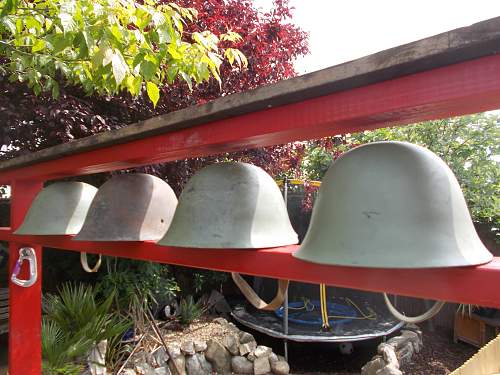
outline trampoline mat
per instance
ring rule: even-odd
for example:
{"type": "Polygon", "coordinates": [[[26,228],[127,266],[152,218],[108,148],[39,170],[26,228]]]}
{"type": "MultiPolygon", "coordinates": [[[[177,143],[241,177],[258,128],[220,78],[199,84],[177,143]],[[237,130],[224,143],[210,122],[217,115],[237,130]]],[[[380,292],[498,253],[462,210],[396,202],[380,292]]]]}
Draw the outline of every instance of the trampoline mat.
{"type": "MultiPolygon", "coordinates": [[[[369,305],[369,308],[375,313],[376,319],[340,319],[330,318],[330,331],[325,331],[321,329],[321,312],[315,309],[309,313],[304,312],[300,314],[293,310],[289,310],[289,316],[288,335],[284,335],[283,321],[281,317],[283,313],[282,311],[272,312],[261,311],[253,308],[246,308],[242,306],[237,306],[232,312],[232,316],[240,323],[248,327],[277,338],[285,338],[293,341],[308,342],[336,342],[359,341],[385,336],[401,328],[404,324],[393,317],[384,306],[377,306],[369,305]]],[[[367,311],[368,304],[360,306],[363,311],[367,311]]]]}

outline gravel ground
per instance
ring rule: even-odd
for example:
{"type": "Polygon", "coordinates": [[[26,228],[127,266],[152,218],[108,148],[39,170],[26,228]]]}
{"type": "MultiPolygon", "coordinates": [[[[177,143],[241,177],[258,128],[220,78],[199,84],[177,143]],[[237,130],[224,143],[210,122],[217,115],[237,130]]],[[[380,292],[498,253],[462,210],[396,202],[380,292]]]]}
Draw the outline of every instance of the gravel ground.
{"type": "Polygon", "coordinates": [[[208,341],[210,339],[221,342],[222,340],[230,331],[229,329],[222,325],[212,321],[213,317],[206,316],[195,320],[187,327],[180,327],[176,330],[162,330],[163,336],[166,342],[175,341],[181,343],[196,340],[208,341]]]}
{"type": "Polygon", "coordinates": [[[468,359],[479,350],[470,345],[461,342],[454,344],[452,338],[452,333],[438,330],[432,333],[428,331],[424,330],[424,335],[423,340],[424,344],[421,352],[415,355],[413,363],[403,370],[406,375],[446,375],[462,365],[468,359]]]}

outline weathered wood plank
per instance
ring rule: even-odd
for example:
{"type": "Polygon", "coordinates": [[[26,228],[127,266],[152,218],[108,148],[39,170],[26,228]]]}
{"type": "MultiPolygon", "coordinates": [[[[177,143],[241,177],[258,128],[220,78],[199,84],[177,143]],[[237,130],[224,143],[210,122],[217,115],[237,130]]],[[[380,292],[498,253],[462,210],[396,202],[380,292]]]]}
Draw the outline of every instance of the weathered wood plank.
{"type": "Polygon", "coordinates": [[[56,146],[0,163],[0,172],[60,158],[66,155],[75,154],[84,152],[195,126],[217,120],[229,118],[247,113],[259,111],[376,83],[461,62],[500,53],[500,16],[466,27],[453,30],[425,39],[390,49],[349,62],[319,71],[239,94],[230,95],[213,101],[204,105],[188,108],[130,125],[118,130],[104,133],[56,146]]]}

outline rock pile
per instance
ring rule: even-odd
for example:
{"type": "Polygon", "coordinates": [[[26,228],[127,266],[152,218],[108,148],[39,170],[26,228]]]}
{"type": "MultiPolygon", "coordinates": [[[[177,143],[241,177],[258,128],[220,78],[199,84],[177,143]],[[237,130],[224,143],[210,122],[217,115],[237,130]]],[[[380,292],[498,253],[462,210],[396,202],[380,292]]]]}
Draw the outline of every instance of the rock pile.
{"type": "Polygon", "coordinates": [[[422,333],[418,326],[409,323],[401,332],[401,335],[392,338],[378,346],[378,354],[374,356],[372,360],[362,367],[361,375],[402,375],[400,367],[410,363],[414,353],[418,353],[422,347],[422,333]]]}
{"type": "Polygon", "coordinates": [[[228,329],[229,333],[220,340],[210,339],[206,341],[200,340],[187,341],[180,343],[176,342],[168,343],[166,349],[162,347],[150,355],[143,354],[134,358],[129,367],[122,372],[125,375],[186,375],[233,374],[262,375],[271,373],[279,375],[285,375],[289,373],[290,369],[284,358],[273,353],[271,348],[259,345],[251,334],[240,330],[233,324],[222,318],[213,320],[228,329]]]}

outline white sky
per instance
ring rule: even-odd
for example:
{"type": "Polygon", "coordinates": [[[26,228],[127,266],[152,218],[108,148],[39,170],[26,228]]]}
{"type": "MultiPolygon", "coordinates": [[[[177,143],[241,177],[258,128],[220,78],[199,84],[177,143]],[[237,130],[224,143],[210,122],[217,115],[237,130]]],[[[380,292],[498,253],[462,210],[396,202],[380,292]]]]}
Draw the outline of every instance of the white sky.
{"type": "MultiPolygon", "coordinates": [[[[293,22],[310,33],[309,42],[311,54],[296,62],[297,71],[302,74],[331,66],[399,45],[420,39],[500,15],[500,0],[350,0],[291,0],[291,5],[295,7],[293,22]]],[[[272,4],[272,0],[254,0],[255,5],[266,9],[272,4]]]]}

